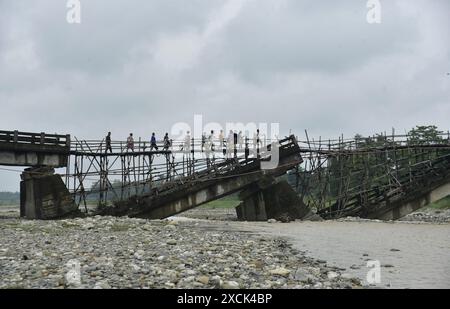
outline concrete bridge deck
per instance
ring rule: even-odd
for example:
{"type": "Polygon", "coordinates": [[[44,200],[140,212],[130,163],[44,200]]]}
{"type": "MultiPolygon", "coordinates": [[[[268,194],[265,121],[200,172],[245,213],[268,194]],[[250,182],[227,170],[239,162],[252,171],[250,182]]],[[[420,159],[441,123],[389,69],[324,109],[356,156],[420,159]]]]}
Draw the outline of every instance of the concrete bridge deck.
{"type": "Polygon", "coordinates": [[[63,167],[67,166],[68,161],[68,157],[70,153],[70,135],[61,135],[41,133],[33,133],[14,131],[0,131],[0,165],[13,166],[38,166],[63,167]]]}

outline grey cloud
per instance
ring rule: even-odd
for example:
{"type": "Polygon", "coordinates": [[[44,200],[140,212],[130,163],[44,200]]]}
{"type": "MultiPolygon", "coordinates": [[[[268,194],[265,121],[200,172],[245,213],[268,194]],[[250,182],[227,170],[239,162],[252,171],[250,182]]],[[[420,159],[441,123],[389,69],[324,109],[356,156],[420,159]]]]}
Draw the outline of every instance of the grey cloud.
{"type": "MultiPolygon", "coordinates": [[[[131,131],[145,139],[155,130],[159,135],[169,130],[175,122],[192,122],[194,114],[203,114],[205,122],[278,122],[283,135],[291,129],[300,135],[307,128],[311,136],[334,137],[343,132],[348,137],[357,133],[370,134],[396,127],[400,132],[417,124],[434,123],[446,131],[450,112],[450,39],[448,35],[450,3],[446,1],[382,1],[382,24],[370,26],[366,21],[366,1],[346,1],[250,0],[242,2],[218,0],[209,1],[195,0],[124,1],[82,0],[82,24],[67,25],[65,1],[55,0],[38,1],[4,0],[0,2],[0,129],[69,133],[80,138],[101,138],[106,131],[112,131],[114,139],[124,138],[131,131]]],[[[0,182],[0,189],[7,182],[0,182]]]]}

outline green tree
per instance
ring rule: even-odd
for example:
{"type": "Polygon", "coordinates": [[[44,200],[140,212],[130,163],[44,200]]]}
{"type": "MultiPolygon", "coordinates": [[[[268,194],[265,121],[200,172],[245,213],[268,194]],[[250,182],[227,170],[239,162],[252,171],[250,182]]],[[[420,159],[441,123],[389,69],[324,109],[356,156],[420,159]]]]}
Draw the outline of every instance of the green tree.
{"type": "Polygon", "coordinates": [[[426,126],[417,126],[411,130],[408,134],[408,143],[411,145],[423,145],[440,144],[444,142],[443,136],[443,132],[438,130],[437,126],[431,125],[426,126]]]}

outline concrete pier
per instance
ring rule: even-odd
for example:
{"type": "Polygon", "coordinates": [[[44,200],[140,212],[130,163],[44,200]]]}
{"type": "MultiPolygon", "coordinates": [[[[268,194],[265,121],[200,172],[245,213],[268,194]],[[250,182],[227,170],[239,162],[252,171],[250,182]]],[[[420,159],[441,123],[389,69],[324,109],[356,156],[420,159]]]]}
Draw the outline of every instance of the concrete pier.
{"type": "Polygon", "coordinates": [[[275,219],[279,221],[286,222],[293,221],[297,219],[320,220],[320,217],[316,215],[307,207],[288,183],[284,181],[276,183],[274,179],[265,179],[258,183],[254,184],[249,188],[240,193],[240,197],[243,201],[236,209],[237,215],[239,220],[248,221],[265,221],[269,219],[275,219]]]}
{"type": "Polygon", "coordinates": [[[54,175],[54,169],[49,167],[43,167],[39,168],[27,168],[21,175],[22,180],[20,185],[21,191],[20,216],[29,219],[50,219],[61,218],[73,214],[77,212],[77,208],[68,190],[62,180],[61,175],[54,175]]]}

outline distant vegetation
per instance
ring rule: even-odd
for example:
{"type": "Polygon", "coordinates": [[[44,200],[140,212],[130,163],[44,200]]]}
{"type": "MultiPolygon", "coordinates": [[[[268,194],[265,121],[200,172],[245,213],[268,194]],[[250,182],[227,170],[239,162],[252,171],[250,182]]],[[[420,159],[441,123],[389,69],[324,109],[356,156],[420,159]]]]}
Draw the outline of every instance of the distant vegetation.
{"type": "Polygon", "coordinates": [[[1,192],[0,190],[0,206],[8,205],[19,205],[20,203],[20,193],[18,192],[1,192]]]}
{"type": "Polygon", "coordinates": [[[225,197],[221,199],[215,200],[204,205],[202,207],[211,209],[224,208],[233,208],[237,207],[240,203],[241,202],[239,199],[237,194],[233,194],[225,197]]]}
{"type": "Polygon", "coordinates": [[[438,209],[450,209],[450,196],[447,196],[447,197],[438,201],[427,206],[427,208],[438,209]]]}

